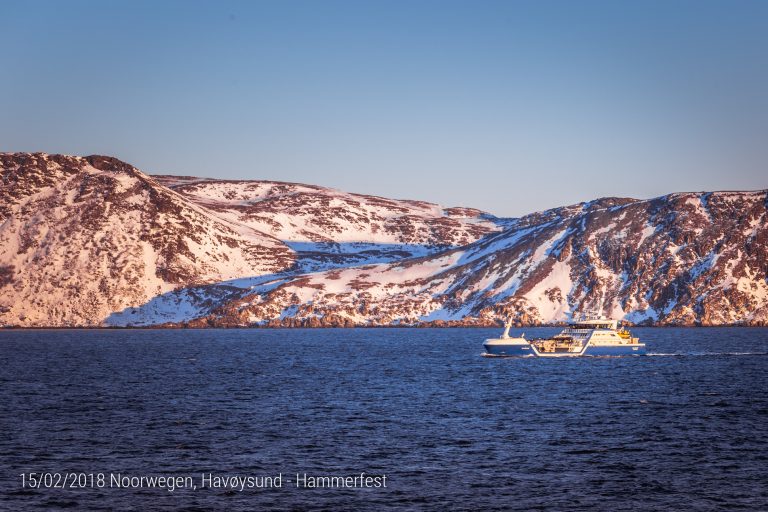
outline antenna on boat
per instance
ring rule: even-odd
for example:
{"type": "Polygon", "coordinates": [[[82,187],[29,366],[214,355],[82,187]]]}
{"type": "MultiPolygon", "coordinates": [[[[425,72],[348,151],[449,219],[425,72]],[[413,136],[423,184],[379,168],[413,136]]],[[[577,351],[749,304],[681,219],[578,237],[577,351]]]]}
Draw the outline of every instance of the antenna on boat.
{"type": "Polygon", "coordinates": [[[505,328],[501,337],[502,339],[506,339],[509,338],[509,331],[511,327],[513,321],[511,315],[507,320],[505,324],[505,328]]]}

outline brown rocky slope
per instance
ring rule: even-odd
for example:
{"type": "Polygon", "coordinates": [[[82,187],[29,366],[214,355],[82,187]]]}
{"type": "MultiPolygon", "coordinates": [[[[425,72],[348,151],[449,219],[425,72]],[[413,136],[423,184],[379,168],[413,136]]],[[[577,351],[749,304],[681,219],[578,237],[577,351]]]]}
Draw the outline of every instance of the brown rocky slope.
{"type": "Polygon", "coordinates": [[[761,192],[677,193],[651,200],[605,199],[539,213],[519,219],[507,230],[464,247],[421,258],[392,263],[334,270],[297,277],[263,293],[252,293],[223,306],[192,325],[348,326],[353,325],[488,325],[509,316],[524,324],[564,322],[574,313],[594,312],[636,323],[670,325],[764,325],[768,319],[768,221],[766,217],[767,193],[761,192]]]}
{"type": "Polygon", "coordinates": [[[118,160],[99,156],[84,157],[0,152],[0,325],[32,326],[165,325],[222,326],[315,326],[490,325],[505,317],[527,324],[564,322],[577,312],[594,312],[636,323],[675,325],[765,324],[768,320],[768,232],[766,191],[673,194],[650,200],[608,198],[540,212],[517,219],[500,219],[476,210],[351,194],[315,186],[261,181],[227,181],[165,176],[151,177],[118,160]]]}
{"type": "Polygon", "coordinates": [[[277,239],[244,226],[224,221],[172,191],[128,164],[112,158],[99,156],[79,157],[46,154],[0,153],[0,325],[37,326],[99,326],[110,313],[145,303],[158,295],[180,287],[218,282],[239,277],[272,273],[292,267],[295,259],[293,251],[277,239]]]}

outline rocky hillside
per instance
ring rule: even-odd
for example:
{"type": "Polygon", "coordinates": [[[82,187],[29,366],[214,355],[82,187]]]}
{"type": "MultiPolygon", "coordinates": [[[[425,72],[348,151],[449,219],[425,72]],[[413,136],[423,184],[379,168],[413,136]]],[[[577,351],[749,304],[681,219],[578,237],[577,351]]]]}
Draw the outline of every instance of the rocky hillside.
{"type": "Polygon", "coordinates": [[[296,259],[293,251],[277,239],[238,223],[225,221],[163,186],[131,166],[112,158],[95,156],[85,158],[42,154],[0,154],[0,325],[45,326],[100,325],[112,312],[147,303],[152,298],[180,287],[221,282],[236,278],[277,272],[291,267],[296,259]]]}
{"type": "Polygon", "coordinates": [[[225,305],[195,325],[387,325],[429,323],[436,325],[457,324],[492,324],[499,318],[511,317],[524,324],[565,321],[573,312],[597,312],[636,323],[686,325],[765,324],[768,319],[768,244],[767,193],[763,191],[674,194],[647,201],[627,199],[605,199],[531,215],[515,221],[507,230],[461,248],[418,259],[303,275],[225,305]]]}
{"type": "Polygon", "coordinates": [[[465,208],[444,208],[436,204],[421,201],[392,199],[344,192],[319,186],[267,181],[231,181],[172,176],[154,176],[158,181],[225,220],[240,223],[280,239],[299,253],[300,271],[315,271],[334,267],[393,261],[430,254],[471,243],[490,233],[502,230],[506,222],[480,210],[465,208]]]}
{"type": "Polygon", "coordinates": [[[768,323],[768,228],[766,191],[674,194],[650,200],[610,198],[540,212],[517,219],[500,219],[476,210],[346,193],[316,186],[262,181],[222,181],[189,177],[149,176],[114,158],[8,153],[0,156],[0,325],[36,326],[157,325],[226,326],[489,325],[509,316],[525,324],[563,322],[576,312],[597,312],[636,323],[695,325],[768,323]]]}
{"type": "Polygon", "coordinates": [[[256,288],[260,283],[308,271],[430,254],[479,239],[487,233],[500,230],[504,222],[474,209],[445,209],[433,204],[350,194],[321,187],[271,182],[246,181],[238,182],[163,176],[152,177],[115,158],[99,156],[82,157],[0,152],[0,325],[39,326],[145,325],[193,319],[256,288]]]}

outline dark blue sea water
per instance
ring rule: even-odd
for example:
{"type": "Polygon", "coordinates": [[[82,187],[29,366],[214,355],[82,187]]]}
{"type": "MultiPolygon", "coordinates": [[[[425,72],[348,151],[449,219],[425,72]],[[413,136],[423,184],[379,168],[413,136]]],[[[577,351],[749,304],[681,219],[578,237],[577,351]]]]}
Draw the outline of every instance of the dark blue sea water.
{"type": "MultiPolygon", "coordinates": [[[[702,328],[698,329],[634,329],[654,355],[643,357],[562,359],[506,359],[481,357],[483,338],[498,334],[498,330],[462,329],[0,331],[0,509],[7,510],[335,510],[768,510],[768,329],[702,328]],[[155,488],[131,489],[90,486],[83,488],[22,488],[22,473],[74,474],[190,475],[199,486],[201,475],[283,475],[283,488],[232,490],[208,488],[167,490],[155,488]],[[361,473],[387,476],[387,488],[310,489],[287,483],[297,475],[353,475],[361,473]]],[[[552,333],[554,329],[526,329],[528,335],[552,333]]]]}

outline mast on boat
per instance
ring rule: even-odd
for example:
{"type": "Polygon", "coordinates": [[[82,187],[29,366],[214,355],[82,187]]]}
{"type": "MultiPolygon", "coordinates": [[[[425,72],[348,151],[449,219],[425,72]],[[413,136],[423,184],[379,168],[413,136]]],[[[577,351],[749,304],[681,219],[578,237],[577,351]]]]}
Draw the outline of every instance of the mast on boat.
{"type": "Polygon", "coordinates": [[[513,322],[512,317],[509,317],[504,326],[505,327],[503,332],[501,336],[502,339],[508,339],[509,337],[509,331],[513,322]]]}

